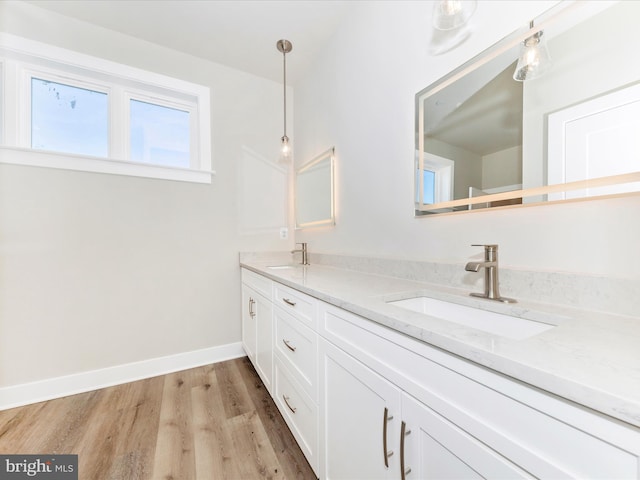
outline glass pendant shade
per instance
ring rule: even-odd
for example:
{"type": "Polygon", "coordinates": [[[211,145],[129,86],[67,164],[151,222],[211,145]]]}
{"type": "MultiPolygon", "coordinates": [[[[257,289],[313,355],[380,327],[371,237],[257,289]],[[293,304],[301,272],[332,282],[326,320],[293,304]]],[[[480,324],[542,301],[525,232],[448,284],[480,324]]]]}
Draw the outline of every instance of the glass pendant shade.
{"type": "Polygon", "coordinates": [[[476,10],[477,0],[440,0],[434,4],[433,17],[433,27],[439,30],[452,30],[466,24],[476,10]]]}
{"type": "Polygon", "coordinates": [[[545,43],[542,38],[543,32],[539,31],[524,41],[521,46],[520,54],[513,77],[517,81],[527,81],[538,77],[544,74],[551,66],[551,58],[545,43]]]}
{"type": "Polygon", "coordinates": [[[280,163],[290,163],[292,156],[291,147],[289,142],[289,138],[286,135],[281,138],[281,148],[279,160],[280,163]]]}

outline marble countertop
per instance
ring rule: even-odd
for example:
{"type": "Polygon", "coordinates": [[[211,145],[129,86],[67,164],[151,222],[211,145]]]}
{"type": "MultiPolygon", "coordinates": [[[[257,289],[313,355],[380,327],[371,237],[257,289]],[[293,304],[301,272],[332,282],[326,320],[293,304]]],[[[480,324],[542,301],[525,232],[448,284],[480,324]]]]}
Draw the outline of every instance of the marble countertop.
{"type": "Polygon", "coordinates": [[[496,371],[633,425],[640,428],[640,318],[579,310],[574,308],[520,301],[515,304],[505,304],[469,297],[467,290],[320,265],[274,269],[268,267],[280,264],[262,260],[246,259],[241,261],[241,266],[329,303],[496,371]],[[387,302],[417,296],[426,296],[495,312],[555,324],[553,328],[524,339],[514,340],[398,307],[387,302]]]}

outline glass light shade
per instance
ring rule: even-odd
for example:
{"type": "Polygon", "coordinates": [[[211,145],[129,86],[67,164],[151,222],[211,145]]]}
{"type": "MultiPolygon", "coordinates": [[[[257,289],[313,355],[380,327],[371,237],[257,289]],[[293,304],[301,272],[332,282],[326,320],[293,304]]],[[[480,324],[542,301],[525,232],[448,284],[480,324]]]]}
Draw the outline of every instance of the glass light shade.
{"type": "Polygon", "coordinates": [[[284,164],[286,163],[290,163],[292,158],[292,153],[291,146],[289,142],[289,139],[286,135],[281,138],[281,150],[279,160],[279,162],[284,164]]]}
{"type": "Polygon", "coordinates": [[[433,17],[433,27],[439,30],[452,30],[466,24],[476,10],[477,0],[440,0],[434,4],[433,17]]]}
{"type": "Polygon", "coordinates": [[[545,43],[543,41],[542,36],[543,32],[540,31],[525,40],[522,44],[519,57],[513,77],[517,81],[524,81],[536,78],[548,71],[551,66],[551,58],[545,43]]]}

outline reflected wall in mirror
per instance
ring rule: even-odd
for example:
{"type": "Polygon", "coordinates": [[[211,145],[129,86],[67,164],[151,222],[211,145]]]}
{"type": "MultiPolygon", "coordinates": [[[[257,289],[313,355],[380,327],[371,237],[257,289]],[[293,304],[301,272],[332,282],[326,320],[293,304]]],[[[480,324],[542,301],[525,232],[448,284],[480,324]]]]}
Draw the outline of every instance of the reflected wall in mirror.
{"type": "Polygon", "coordinates": [[[518,204],[624,194],[640,191],[640,64],[635,59],[634,33],[640,13],[640,2],[565,2],[535,19],[533,28],[522,28],[416,95],[416,120],[415,191],[416,215],[462,211],[518,204]],[[522,42],[541,30],[552,59],[551,67],[543,76],[522,82],[512,79],[522,42]]]}
{"type": "Polygon", "coordinates": [[[335,225],[334,200],[334,167],[335,149],[332,147],[295,171],[295,206],[296,228],[304,228],[331,225],[335,225]]]}

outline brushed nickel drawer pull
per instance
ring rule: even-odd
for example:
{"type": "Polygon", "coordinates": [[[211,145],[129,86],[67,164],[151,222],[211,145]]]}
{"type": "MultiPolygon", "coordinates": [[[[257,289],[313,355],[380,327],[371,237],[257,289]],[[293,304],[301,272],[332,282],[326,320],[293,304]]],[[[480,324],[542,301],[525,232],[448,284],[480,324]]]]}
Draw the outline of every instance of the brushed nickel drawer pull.
{"type": "Polygon", "coordinates": [[[285,345],[290,351],[295,352],[297,348],[290,345],[289,341],[282,339],[282,340],[285,345]]]}
{"type": "Polygon", "coordinates": [[[293,302],[287,298],[285,298],[281,299],[287,304],[293,307],[296,305],[296,304],[297,303],[293,302]]]}
{"type": "Polygon", "coordinates": [[[401,423],[400,442],[400,458],[401,480],[405,480],[407,475],[411,472],[411,468],[405,468],[405,437],[411,433],[412,430],[406,429],[406,424],[403,420],[401,423]]]}
{"type": "Polygon", "coordinates": [[[250,296],[249,301],[249,314],[251,318],[253,318],[255,317],[255,313],[253,310],[253,305],[255,302],[250,296]]]}
{"type": "Polygon", "coordinates": [[[289,403],[288,401],[289,399],[290,398],[284,395],[282,397],[284,401],[287,406],[291,411],[291,412],[295,414],[297,410],[297,408],[292,407],[289,403]]]}
{"type": "Polygon", "coordinates": [[[386,406],[384,410],[383,423],[383,455],[385,467],[389,468],[388,458],[393,455],[393,451],[387,449],[387,424],[389,420],[394,418],[388,414],[388,409],[386,406]]]}

